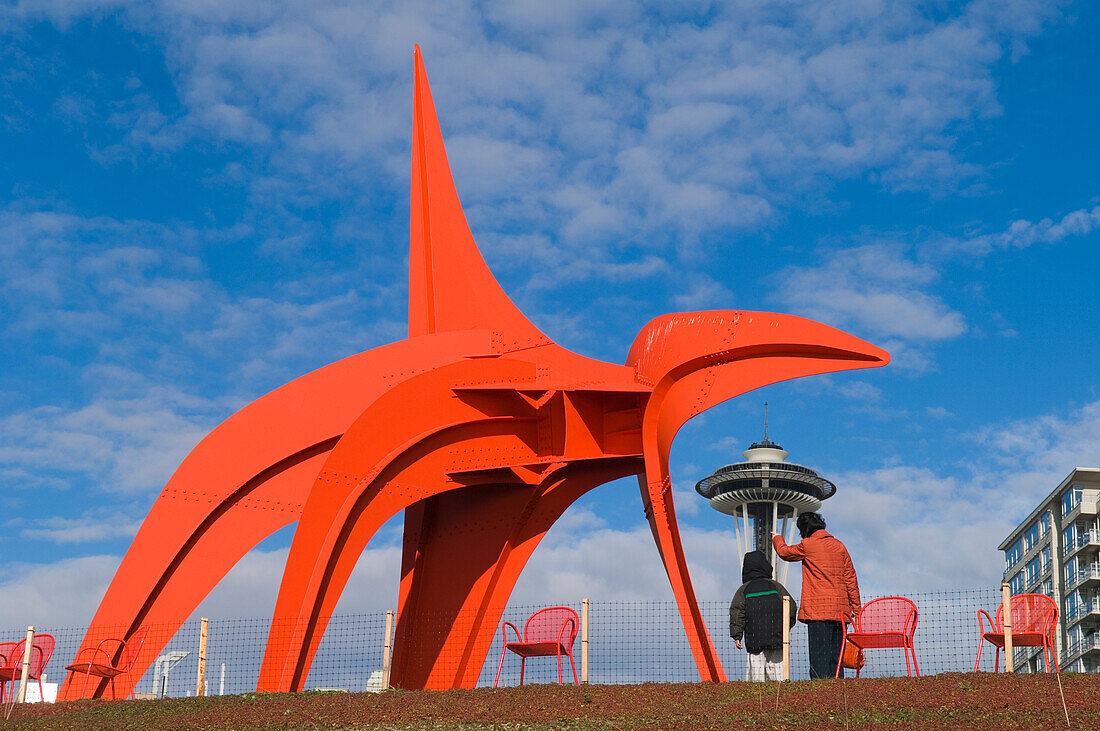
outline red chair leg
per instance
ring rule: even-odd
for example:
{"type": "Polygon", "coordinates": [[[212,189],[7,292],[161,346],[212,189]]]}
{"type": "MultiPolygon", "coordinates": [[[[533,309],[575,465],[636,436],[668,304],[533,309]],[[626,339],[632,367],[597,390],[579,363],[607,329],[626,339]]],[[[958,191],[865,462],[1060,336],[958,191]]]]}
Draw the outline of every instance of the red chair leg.
{"type": "Polygon", "coordinates": [[[1058,665],[1056,652],[1053,644],[1048,645],[1044,639],[1043,651],[1046,664],[1047,673],[1051,673],[1051,657],[1053,656],[1056,670],[1060,672],[1058,665]]]}
{"type": "Polygon", "coordinates": [[[576,670],[573,657],[571,651],[569,654],[569,658],[573,674],[575,685],[579,685],[579,681],[576,670]]]}
{"type": "Polygon", "coordinates": [[[502,650],[502,652],[493,686],[495,688],[497,687],[502,668],[505,655],[507,647],[506,643],[505,646],[502,650]]]}
{"type": "Polygon", "coordinates": [[[114,681],[116,679],[112,676],[110,680],[111,687],[112,693],[112,700],[117,700],[114,681]]]}
{"type": "Polygon", "coordinates": [[[915,653],[915,648],[911,642],[909,645],[909,652],[911,653],[912,657],[913,666],[916,676],[920,678],[920,672],[915,653]]]}
{"type": "Polygon", "coordinates": [[[1000,672],[999,667],[1000,669],[1000,659],[999,661],[1000,648],[998,647],[995,654],[995,663],[994,672],[1000,672]]]}
{"type": "Polygon", "coordinates": [[[559,685],[563,685],[563,679],[562,670],[561,657],[560,646],[557,655],[557,663],[559,679],[559,685]]]}
{"type": "Polygon", "coordinates": [[[978,672],[979,668],[980,660],[984,644],[984,640],[980,638],[979,641],[979,647],[975,664],[974,668],[974,672],[978,672]]]}
{"type": "Polygon", "coordinates": [[[521,658],[521,666],[520,685],[522,686],[524,682],[525,663],[526,657],[521,658]]]}

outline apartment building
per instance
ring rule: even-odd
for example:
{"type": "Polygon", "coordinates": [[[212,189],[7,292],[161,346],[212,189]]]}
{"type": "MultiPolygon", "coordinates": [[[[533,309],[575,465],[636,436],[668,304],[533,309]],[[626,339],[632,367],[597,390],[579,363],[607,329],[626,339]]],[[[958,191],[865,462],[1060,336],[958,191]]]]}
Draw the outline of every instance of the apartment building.
{"type": "MultiPolygon", "coordinates": [[[[1059,604],[1059,620],[1055,640],[1059,661],[1063,671],[1100,672],[1100,527],[1098,517],[1100,498],[1100,468],[1077,468],[1066,477],[998,547],[1005,555],[1004,579],[1009,583],[1012,593],[1041,593],[1051,597],[1059,604]]],[[[1018,648],[1014,653],[1014,667],[1019,672],[1034,672],[1045,668],[1039,648],[1018,648]]]]}

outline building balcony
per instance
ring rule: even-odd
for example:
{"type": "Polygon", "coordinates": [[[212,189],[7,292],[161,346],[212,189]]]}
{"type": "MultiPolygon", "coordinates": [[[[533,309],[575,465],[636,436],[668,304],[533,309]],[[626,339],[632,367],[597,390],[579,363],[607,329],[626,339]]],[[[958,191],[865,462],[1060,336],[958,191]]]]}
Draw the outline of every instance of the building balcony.
{"type": "Polygon", "coordinates": [[[1082,516],[1096,516],[1098,511],[1098,502],[1095,500],[1082,500],[1070,511],[1062,516],[1061,525],[1067,525],[1082,516]]]}
{"type": "Polygon", "coordinates": [[[1100,584],[1100,566],[1094,565],[1080,570],[1068,582],[1064,590],[1069,591],[1081,586],[1089,585],[1095,583],[1100,584]]]}
{"type": "Polygon", "coordinates": [[[1071,645],[1067,650],[1064,664],[1067,666],[1074,662],[1081,657],[1093,652],[1100,652],[1100,633],[1095,633],[1071,645]]]}
{"type": "Polygon", "coordinates": [[[1075,609],[1071,612],[1067,612],[1065,619],[1067,628],[1083,621],[1095,621],[1100,620],[1100,599],[1092,599],[1085,602],[1079,603],[1075,609]]]}
{"type": "Polygon", "coordinates": [[[1080,553],[1082,557],[1093,552],[1100,552],[1100,534],[1093,531],[1084,531],[1078,535],[1076,540],[1072,546],[1066,547],[1064,557],[1067,559],[1080,553]]]}

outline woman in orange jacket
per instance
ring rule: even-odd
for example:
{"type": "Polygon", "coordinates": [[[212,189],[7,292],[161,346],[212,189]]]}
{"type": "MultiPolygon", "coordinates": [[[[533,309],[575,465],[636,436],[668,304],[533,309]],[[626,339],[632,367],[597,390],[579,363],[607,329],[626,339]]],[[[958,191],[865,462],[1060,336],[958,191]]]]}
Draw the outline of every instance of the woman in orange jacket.
{"type": "Polygon", "coordinates": [[[796,524],[803,542],[789,547],[779,533],[773,534],[773,545],[779,557],[789,562],[799,561],[803,562],[801,604],[797,618],[808,626],[810,678],[833,677],[837,667],[839,655],[842,649],[844,615],[857,616],[861,606],[857,577],[850,557],[844,545],[825,530],[826,525],[823,517],[817,513],[804,513],[798,517],[796,524]]]}

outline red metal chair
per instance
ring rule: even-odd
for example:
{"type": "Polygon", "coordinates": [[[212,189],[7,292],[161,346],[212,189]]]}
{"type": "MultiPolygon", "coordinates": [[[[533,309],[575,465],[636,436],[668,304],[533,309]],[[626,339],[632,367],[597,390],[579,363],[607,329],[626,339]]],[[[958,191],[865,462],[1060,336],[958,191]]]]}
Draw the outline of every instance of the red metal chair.
{"type": "Polygon", "coordinates": [[[509,622],[504,622],[502,626],[503,648],[494,684],[494,689],[498,683],[506,654],[509,650],[521,656],[520,686],[523,684],[525,662],[528,657],[557,655],[559,684],[563,684],[562,667],[562,654],[568,656],[572,670],[575,684],[579,684],[572,653],[572,649],[579,626],[579,617],[573,609],[566,607],[552,607],[540,610],[531,615],[525,624],[522,638],[516,626],[509,622]],[[510,626],[516,636],[516,641],[508,643],[506,630],[510,626]]]}
{"type": "MultiPolygon", "coordinates": [[[[82,673],[86,675],[80,697],[85,697],[86,686],[91,677],[106,678],[110,680],[112,699],[116,698],[114,682],[116,677],[128,673],[142,646],[147,632],[147,627],[142,625],[126,640],[111,638],[101,641],[95,648],[89,647],[82,648],[74,659],[74,663],[65,668],[70,673],[82,673]],[[81,656],[90,653],[89,657],[81,661],[81,656]]],[[[132,686],[127,698],[133,694],[132,686]]]]}
{"type": "MultiPolygon", "coordinates": [[[[908,676],[920,676],[913,644],[913,639],[918,619],[918,612],[915,603],[905,597],[884,597],[868,602],[854,619],[852,632],[847,630],[848,625],[845,621],[844,640],[850,642],[864,650],[875,648],[902,648],[905,656],[908,676]]],[[[838,677],[843,656],[843,651],[838,659],[836,675],[838,677]]],[[[860,670],[856,669],[856,677],[860,676],[860,670]]]]}
{"type": "MultiPolygon", "coordinates": [[[[52,635],[44,633],[34,635],[31,650],[31,657],[28,669],[28,679],[38,681],[39,686],[40,698],[44,697],[42,689],[41,674],[51,657],[56,642],[52,635]]],[[[4,700],[7,683],[22,679],[22,666],[26,643],[25,639],[16,644],[4,664],[0,669],[0,704],[4,700]]]]}
{"type": "MultiPolygon", "coordinates": [[[[1054,635],[1058,619],[1058,608],[1053,599],[1041,594],[1022,594],[1011,596],[1010,601],[1012,616],[1012,642],[1014,647],[1042,647],[1048,673],[1050,672],[1051,656],[1053,656],[1055,669],[1060,670],[1054,646],[1054,635]]],[[[986,640],[997,647],[995,659],[995,671],[1000,667],[999,654],[1004,645],[1003,604],[997,609],[995,625],[988,613],[983,610],[978,610],[979,630],[980,636],[978,653],[973,671],[978,672],[983,646],[986,640]],[[986,632],[982,618],[983,614],[989,625],[990,631],[986,632]]]]}

